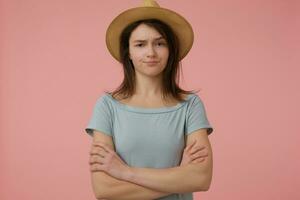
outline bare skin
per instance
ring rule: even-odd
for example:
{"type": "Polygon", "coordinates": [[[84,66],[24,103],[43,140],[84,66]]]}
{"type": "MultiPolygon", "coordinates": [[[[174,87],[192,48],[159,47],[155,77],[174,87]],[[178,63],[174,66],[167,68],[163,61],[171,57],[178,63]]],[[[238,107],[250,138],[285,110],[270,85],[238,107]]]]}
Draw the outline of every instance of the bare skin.
{"type": "MultiPolygon", "coordinates": [[[[116,152],[109,148],[104,144],[99,142],[94,142],[91,149],[90,154],[90,170],[93,172],[101,170],[106,172],[112,176],[113,176],[120,179],[124,179],[124,175],[126,175],[126,173],[129,167],[128,166],[119,156],[116,152]]],[[[207,157],[207,150],[206,152],[204,145],[203,147],[199,146],[194,146],[195,142],[185,147],[181,161],[180,166],[192,163],[204,162],[205,157],[207,157]]]]}
{"type": "MultiPolygon", "coordinates": [[[[165,39],[161,37],[161,34],[154,29],[146,25],[142,24],[132,32],[129,42],[130,58],[133,62],[136,74],[136,92],[131,98],[123,99],[115,96],[115,99],[124,104],[137,107],[148,108],[152,108],[169,107],[177,105],[179,102],[174,99],[163,100],[161,96],[162,72],[166,66],[169,54],[168,46],[165,39]],[[158,62],[155,64],[148,64],[152,61],[158,62]]],[[[122,160],[116,152],[105,147],[105,145],[94,143],[90,153],[90,169],[92,172],[100,170],[107,172],[110,175],[122,179],[128,167],[126,163],[122,160]]],[[[191,144],[185,147],[180,165],[180,166],[194,163],[203,162],[208,155],[206,148],[191,144]]],[[[186,99],[186,95],[182,96],[186,99]]]]}
{"type": "MultiPolygon", "coordinates": [[[[102,144],[93,143],[90,153],[90,160],[89,162],[90,166],[90,170],[91,172],[95,172],[99,170],[99,165],[106,166],[102,168],[102,169],[112,176],[116,177],[123,178],[123,170],[125,171],[127,170],[126,166],[127,166],[125,162],[120,158],[116,152],[107,148],[104,150],[102,144]],[[101,154],[102,156],[103,151],[108,151],[110,155],[108,161],[103,160],[101,154]],[[115,160],[115,162],[112,161],[115,160]]],[[[204,146],[194,146],[195,142],[185,147],[180,165],[181,166],[193,163],[198,163],[203,162],[208,155],[208,153],[204,146]]],[[[99,199],[102,200],[108,200],[106,199],[99,199]]]]}
{"type": "MultiPolygon", "coordinates": [[[[154,108],[167,107],[171,107],[176,105],[180,102],[175,99],[168,99],[165,101],[160,97],[148,97],[146,98],[141,96],[135,95],[134,95],[130,98],[124,99],[118,96],[114,97],[115,99],[121,103],[131,106],[137,107],[148,108],[154,108]]],[[[187,97],[187,95],[183,94],[180,96],[183,97],[185,100],[187,97]]]]}

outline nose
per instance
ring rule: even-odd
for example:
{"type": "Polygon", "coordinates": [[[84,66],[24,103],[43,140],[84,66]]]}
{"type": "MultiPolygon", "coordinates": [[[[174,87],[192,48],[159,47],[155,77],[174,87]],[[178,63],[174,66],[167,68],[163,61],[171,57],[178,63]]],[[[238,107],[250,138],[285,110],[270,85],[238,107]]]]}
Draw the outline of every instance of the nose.
{"type": "Polygon", "coordinates": [[[156,55],[156,53],[155,48],[151,45],[149,45],[147,51],[147,57],[152,57],[156,55]]]}

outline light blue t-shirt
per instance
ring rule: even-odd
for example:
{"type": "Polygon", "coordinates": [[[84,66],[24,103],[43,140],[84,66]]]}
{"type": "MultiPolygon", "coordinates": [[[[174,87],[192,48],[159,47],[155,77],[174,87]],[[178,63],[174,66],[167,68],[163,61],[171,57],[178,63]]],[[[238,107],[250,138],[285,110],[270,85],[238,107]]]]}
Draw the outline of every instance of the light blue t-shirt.
{"type": "MultiPolygon", "coordinates": [[[[101,132],[112,137],[116,152],[128,166],[146,168],[167,168],[179,166],[185,145],[186,136],[199,129],[204,128],[208,128],[207,134],[213,133],[213,128],[208,121],[204,105],[202,101],[198,95],[194,93],[188,95],[186,100],[174,106],[169,107],[151,108],[145,108],[132,106],[124,104],[116,100],[109,93],[105,93],[97,99],[89,122],[85,130],[90,136],[93,136],[93,129],[101,132]]],[[[189,193],[179,194],[177,193],[162,197],[158,200],[193,200],[193,194],[189,193]]]]}

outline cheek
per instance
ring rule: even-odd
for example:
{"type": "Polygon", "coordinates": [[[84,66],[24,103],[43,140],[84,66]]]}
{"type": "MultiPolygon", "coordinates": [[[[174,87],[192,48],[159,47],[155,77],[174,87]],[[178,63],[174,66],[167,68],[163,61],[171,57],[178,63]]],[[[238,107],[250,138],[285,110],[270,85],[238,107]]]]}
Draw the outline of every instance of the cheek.
{"type": "Polygon", "coordinates": [[[160,50],[160,54],[164,56],[165,57],[169,55],[169,49],[165,47],[165,48],[158,49],[160,50]]]}
{"type": "Polygon", "coordinates": [[[169,52],[170,51],[166,50],[162,52],[163,56],[167,62],[169,56],[169,52]]]}
{"type": "Polygon", "coordinates": [[[135,54],[131,56],[131,60],[134,66],[135,67],[139,68],[140,65],[141,67],[141,57],[138,55],[135,54]]]}
{"type": "Polygon", "coordinates": [[[130,54],[132,56],[130,56],[133,61],[139,61],[142,57],[142,55],[141,51],[131,51],[130,54]]]}
{"type": "Polygon", "coordinates": [[[134,64],[137,64],[141,62],[141,57],[138,55],[135,55],[131,56],[131,59],[134,64]]]}

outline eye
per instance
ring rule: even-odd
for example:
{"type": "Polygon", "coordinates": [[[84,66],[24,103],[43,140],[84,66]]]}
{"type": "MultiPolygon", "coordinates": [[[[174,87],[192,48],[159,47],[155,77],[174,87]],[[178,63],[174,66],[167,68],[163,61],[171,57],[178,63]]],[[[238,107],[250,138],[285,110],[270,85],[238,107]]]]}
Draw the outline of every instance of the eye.
{"type": "Polygon", "coordinates": [[[157,44],[160,46],[164,46],[166,44],[163,42],[158,42],[157,44]]]}
{"type": "Polygon", "coordinates": [[[140,47],[144,45],[141,43],[134,46],[140,47]]]}

